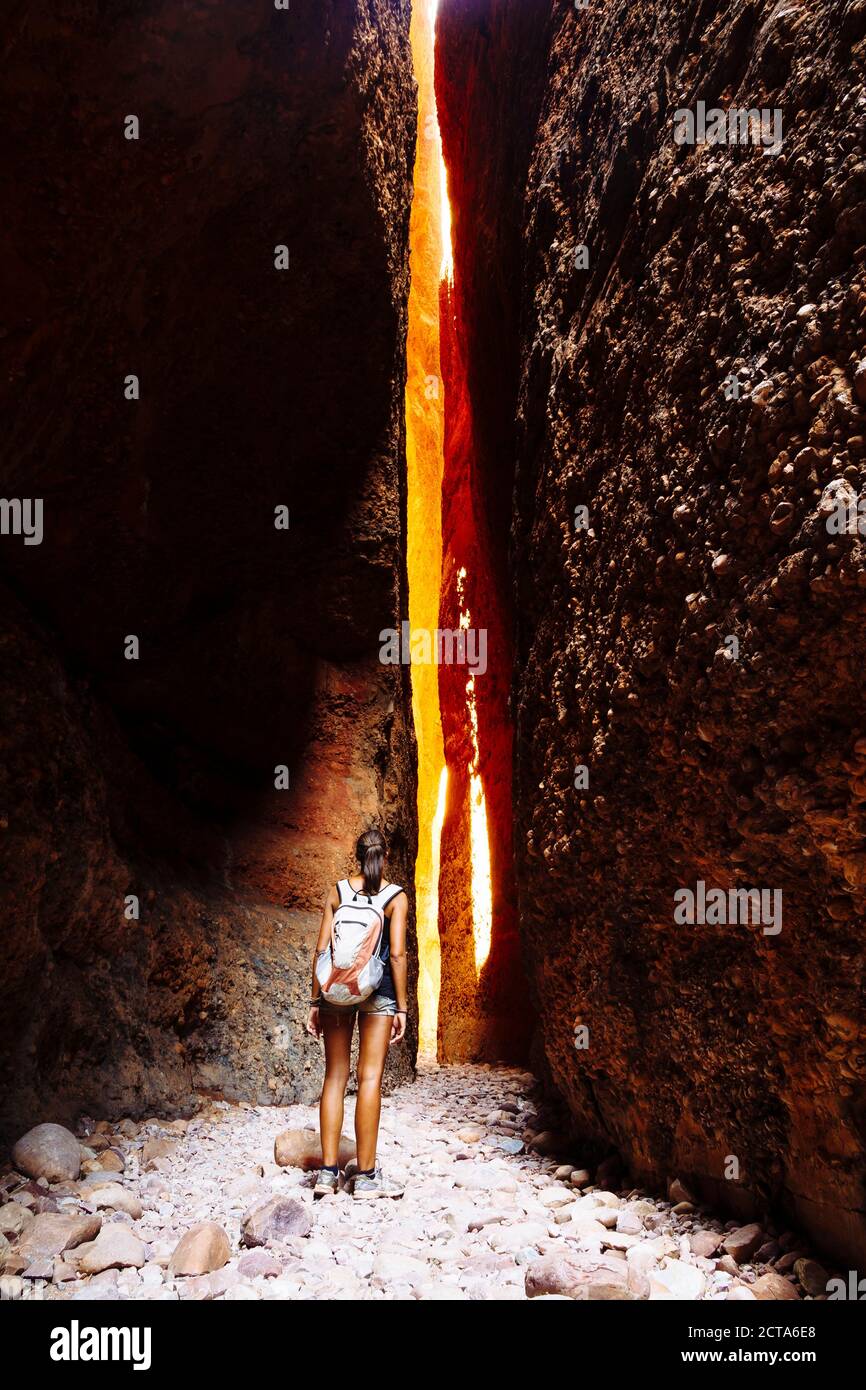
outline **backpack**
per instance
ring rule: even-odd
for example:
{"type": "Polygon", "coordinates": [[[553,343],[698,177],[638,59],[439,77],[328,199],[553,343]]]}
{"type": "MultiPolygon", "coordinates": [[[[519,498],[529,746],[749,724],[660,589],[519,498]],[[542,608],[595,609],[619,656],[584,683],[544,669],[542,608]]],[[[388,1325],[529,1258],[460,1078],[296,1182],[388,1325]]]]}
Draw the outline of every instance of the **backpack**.
{"type": "Polygon", "coordinates": [[[330,942],[316,958],[316,976],[324,999],[331,1004],[348,1005],[360,1003],[374,993],[382,979],[384,967],[379,955],[384,935],[385,908],[403,889],[393,883],[373,896],[354,890],[348,880],[341,880],[336,885],[340,902],[333,915],[330,942]]]}

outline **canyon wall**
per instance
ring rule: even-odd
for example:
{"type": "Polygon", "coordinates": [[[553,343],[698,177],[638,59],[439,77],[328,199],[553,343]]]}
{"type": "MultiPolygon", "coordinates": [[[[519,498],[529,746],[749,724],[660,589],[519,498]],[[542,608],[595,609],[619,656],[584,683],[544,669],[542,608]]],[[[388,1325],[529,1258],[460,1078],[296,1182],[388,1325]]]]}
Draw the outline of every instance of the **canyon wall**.
{"type": "MultiPolygon", "coordinates": [[[[11,533],[0,538],[3,590],[3,975],[0,985],[2,1137],[40,1120],[181,1107],[201,1091],[263,1102],[315,1098],[321,1073],[320,1046],[304,1038],[310,955],[327,886],[350,867],[355,836],[373,822],[390,838],[392,877],[410,884],[415,852],[415,771],[407,670],[379,664],[379,632],[406,617],[403,385],[415,91],[408,44],[409,0],[294,0],[288,11],[248,0],[182,6],[174,0],[52,8],[26,0],[0,21],[6,63],[2,115],[8,141],[2,234],[4,498],[43,498],[44,540],[36,546],[11,533]],[[288,508],[288,529],[276,529],[276,508],[288,508]]],[[[415,1036],[388,1063],[394,1077],[412,1071],[415,1036]]]]}
{"type": "Polygon", "coordinates": [[[676,1175],[734,1213],[780,1208],[838,1257],[866,1264],[866,1010],[863,999],[866,818],[863,631],[866,558],[859,536],[827,530],[834,497],[854,499],[866,482],[866,165],[863,152],[865,7],[861,0],[705,0],[681,5],[443,0],[439,35],[456,80],[440,80],[443,130],[465,126],[478,157],[478,187],[453,185],[455,244],[489,251],[469,303],[477,410],[498,419],[500,454],[484,483],[491,517],[510,513],[510,581],[514,611],[515,841],[521,934],[547,1072],[568,1103],[584,1152],[619,1153],[636,1180],[658,1186],[676,1175]],[[675,142],[675,111],[711,107],[780,111],[782,149],[675,142]],[[763,920],[677,924],[674,894],[698,887],[779,890],[763,920]],[[492,337],[489,307],[506,275],[520,294],[513,321],[492,337]],[[525,155],[522,151],[538,71],[542,88],[525,155]],[[490,71],[508,100],[479,99],[490,71]]]}
{"type": "Polygon", "coordinates": [[[521,960],[513,850],[512,725],[508,703],[513,662],[513,605],[507,565],[519,358],[516,330],[522,255],[520,206],[544,71],[534,39],[539,11],[533,7],[441,4],[437,24],[436,90],[453,223],[453,283],[442,282],[440,303],[442,370],[445,392],[445,460],[442,507],[444,547],[441,604],[441,627],[454,631],[463,621],[486,638],[485,665],[466,688],[472,672],[464,666],[440,666],[440,697],[449,779],[448,803],[442,834],[439,920],[442,956],[439,1050],[443,1058],[526,1060],[535,1019],[521,960]],[[473,898],[471,817],[479,786],[483,789],[491,887],[489,952],[483,962],[484,910],[473,898]]]}

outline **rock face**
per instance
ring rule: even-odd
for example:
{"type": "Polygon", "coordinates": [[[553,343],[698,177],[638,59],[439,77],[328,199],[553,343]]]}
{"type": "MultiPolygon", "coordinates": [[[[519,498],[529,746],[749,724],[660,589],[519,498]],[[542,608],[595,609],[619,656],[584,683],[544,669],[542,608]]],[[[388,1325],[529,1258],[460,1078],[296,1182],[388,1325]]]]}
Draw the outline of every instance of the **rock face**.
{"type": "MultiPolygon", "coordinates": [[[[3,1138],[14,1141],[39,1112],[58,1118],[182,1105],[194,1090],[281,1104],[317,1093],[321,1050],[304,1037],[310,951],[326,886],[347,870],[356,834],[376,822],[390,839],[392,877],[409,885],[414,854],[414,759],[406,669],[380,665],[378,632],[405,617],[403,407],[407,240],[415,125],[406,0],[361,0],[349,6],[297,0],[286,13],[251,1],[192,9],[167,0],[117,8],[80,6],[74,21],[28,0],[1,23],[8,72],[1,109],[12,147],[10,215],[4,226],[3,497],[43,499],[43,542],[0,537],[3,604],[2,890],[5,964],[0,990],[0,1082],[3,1138]],[[275,528],[278,507],[289,508],[289,529],[275,528]],[[287,247],[289,269],[277,269],[277,247],[287,247]]],[[[414,1032],[388,1063],[398,1077],[411,1069],[414,1032]]]]}
{"type": "Polygon", "coordinates": [[[515,632],[515,838],[521,933],[548,1074],[568,1101],[576,1130],[601,1152],[618,1149],[637,1180],[658,1185],[672,1175],[747,1220],[769,1202],[784,1207],[833,1253],[866,1261],[863,1174],[866,1015],[857,983],[862,973],[866,824],[863,631],[866,558],[860,537],[827,531],[834,498],[856,500],[866,484],[865,356],[866,166],[863,161],[864,5],[748,3],[512,5],[503,0],[442,0],[438,94],[452,189],[457,285],[473,268],[464,296],[473,415],[502,447],[474,470],[473,483],[510,537],[515,632]],[[720,107],[781,112],[782,149],[675,142],[675,112],[720,107]],[[762,920],[675,921],[675,893],[703,885],[768,891],[762,920]],[[522,286],[519,310],[501,315],[502,281],[522,286]],[[491,71],[509,99],[504,113],[483,97],[491,71]],[[464,175],[461,129],[484,156],[464,175]]]}

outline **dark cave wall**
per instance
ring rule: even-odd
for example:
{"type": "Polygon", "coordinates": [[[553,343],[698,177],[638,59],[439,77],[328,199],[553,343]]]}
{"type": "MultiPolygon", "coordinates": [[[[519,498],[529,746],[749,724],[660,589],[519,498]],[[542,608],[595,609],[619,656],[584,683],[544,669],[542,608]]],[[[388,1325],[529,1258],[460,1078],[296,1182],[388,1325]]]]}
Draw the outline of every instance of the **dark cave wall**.
{"type": "MultiPolygon", "coordinates": [[[[410,884],[416,839],[414,749],[406,671],[378,663],[379,631],[405,616],[403,406],[409,215],[415,115],[406,0],[295,0],[288,13],[249,0],[231,5],[140,2],[119,5],[17,6],[1,20],[6,61],[2,116],[8,139],[2,228],[4,496],[44,498],[44,543],[0,537],[4,604],[3,896],[5,973],[0,989],[4,1137],[37,1120],[181,1103],[195,1089],[278,1102],[317,1094],[320,1050],[302,1039],[309,955],[326,886],[348,869],[356,833],[377,822],[392,843],[391,875],[410,884]],[[141,921],[124,919],[127,893],[140,895],[141,921]],[[123,659],[126,635],[140,637],[140,660],[123,659]],[[274,507],[290,507],[290,530],[274,529],[274,507]],[[127,374],[140,377],[140,400],[124,399],[127,374]],[[290,790],[274,789],[276,765],[289,767],[290,790]],[[275,270],[276,245],[289,247],[290,269],[275,270]],[[139,117],[140,139],[123,138],[127,115],[139,117]]],[[[397,1076],[412,1068],[413,1037],[391,1064],[397,1076]]]]}
{"type": "MultiPolygon", "coordinates": [[[[444,91],[446,127],[457,127],[485,70],[502,71],[515,114],[474,106],[473,142],[482,149],[523,138],[527,84],[513,82],[514,62],[543,65],[543,93],[525,180],[491,161],[492,188],[454,215],[477,223],[476,242],[496,246],[515,217],[526,242],[513,276],[520,287],[517,405],[504,390],[502,430],[512,419],[515,445],[492,480],[491,510],[513,475],[510,560],[515,621],[515,840],[521,931],[547,1069],[570,1106],[577,1134],[600,1154],[618,1149],[637,1179],[657,1184],[677,1174],[734,1211],[781,1207],[837,1256],[866,1263],[863,1178],[866,1135],[866,1014],[863,997],[866,800],[862,642],[866,561],[859,537],[831,537],[820,508],[830,482],[843,478],[858,494],[865,484],[866,187],[863,139],[865,6],[859,3],[592,4],[582,12],[562,0],[516,8],[496,0],[445,0],[441,20],[468,76],[444,91]],[[674,144],[673,113],[702,99],[709,105],[782,108],[783,151],[674,144]],[[766,936],[759,925],[675,925],[674,891],[697,884],[782,890],[783,930],[766,936]],[[575,1050],[575,1023],[588,1026],[589,1048],[575,1050]],[[724,1179],[727,1156],[739,1158],[740,1181],[724,1179]],[[728,400],[721,383],[734,372],[743,388],[728,400]],[[576,245],[589,247],[589,269],[575,269],[576,245]],[[575,507],[587,506],[590,530],[575,529],[575,507]],[[575,790],[574,769],[588,767],[589,789],[575,790]]],[[[479,376],[497,360],[479,292],[475,308],[479,376]]],[[[493,256],[483,273],[490,296],[507,262],[493,256]]]]}

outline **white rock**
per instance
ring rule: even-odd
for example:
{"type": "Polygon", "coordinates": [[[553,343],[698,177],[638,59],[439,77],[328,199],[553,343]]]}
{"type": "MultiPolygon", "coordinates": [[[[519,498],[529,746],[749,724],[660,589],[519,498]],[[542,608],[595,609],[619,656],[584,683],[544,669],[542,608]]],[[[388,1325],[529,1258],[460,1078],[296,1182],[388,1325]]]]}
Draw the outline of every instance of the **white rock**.
{"type": "Polygon", "coordinates": [[[515,1225],[496,1225],[489,1229],[488,1240],[492,1249],[499,1252],[517,1251],[527,1247],[533,1247],[548,1238],[548,1227],[539,1223],[523,1223],[515,1225]]]}
{"type": "Polygon", "coordinates": [[[700,1270],[679,1260],[667,1258],[662,1266],[649,1273],[649,1301],[682,1300],[692,1301],[699,1299],[706,1290],[706,1279],[700,1270]]]}

